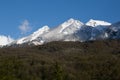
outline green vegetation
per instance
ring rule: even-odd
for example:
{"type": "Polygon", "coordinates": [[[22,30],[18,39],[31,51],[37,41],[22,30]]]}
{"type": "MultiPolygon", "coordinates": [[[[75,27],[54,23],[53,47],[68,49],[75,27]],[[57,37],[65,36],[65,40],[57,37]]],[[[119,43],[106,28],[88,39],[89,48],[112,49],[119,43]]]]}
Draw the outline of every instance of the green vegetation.
{"type": "Polygon", "coordinates": [[[120,40],[108,40],[106,41],[94,41],[82,43],[78,42],[55,42],[47,43],[43,45],[39,46],[32,46],[21,48],[23,47],[11,48],[13,47],[5,48],[1,48],[0,51],[0,80],[120,80],[120,40]]]}

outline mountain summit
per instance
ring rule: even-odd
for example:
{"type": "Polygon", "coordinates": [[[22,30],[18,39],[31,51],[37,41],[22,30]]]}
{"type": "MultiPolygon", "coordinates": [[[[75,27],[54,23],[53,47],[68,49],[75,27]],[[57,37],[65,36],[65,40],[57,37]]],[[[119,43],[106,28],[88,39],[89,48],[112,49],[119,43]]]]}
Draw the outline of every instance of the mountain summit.
{"type": "Polygon", "coordinates": [[[111,24],[111,23],[103,21],[90,19],[86,24],[88,26],[96,27],[97,26],[110,26],[111,24]]]}
{"type": "Polygon", "coordinates": [[[14,41],[13,42],[9,44],[10,43],[6,43],[6,44],[11,45],[20,45],[24,44],[31,45],[40,45],[48,42],[55,41],[79,41],[81,42],[93,40],[97,40],[112,39],[120,39],[120,22],[112,24],[108,22],[104,21],[96,20],[91,19],[85,24],[78,20],[76,20],[72,18],[64,22],[56,27],[52,29],[51,30],[48,26],[44,26],[31,34],[31,35],[24,37],[14,41]]]}

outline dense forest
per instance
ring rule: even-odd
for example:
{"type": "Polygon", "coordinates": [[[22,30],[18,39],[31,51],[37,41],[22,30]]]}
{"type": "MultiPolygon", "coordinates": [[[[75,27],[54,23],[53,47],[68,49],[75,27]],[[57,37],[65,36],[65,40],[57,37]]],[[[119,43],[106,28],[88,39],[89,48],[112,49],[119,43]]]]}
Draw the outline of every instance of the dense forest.
{"type": "Polygon", "coordinates": [[[15,47],[0,48],[0,80],[120,80],[120,40],[108,40],[104,41],[98,41],[82,42],[84,43],[78,42],[53,42],[47,43],[43,45],[37,46],[15,47]]]}

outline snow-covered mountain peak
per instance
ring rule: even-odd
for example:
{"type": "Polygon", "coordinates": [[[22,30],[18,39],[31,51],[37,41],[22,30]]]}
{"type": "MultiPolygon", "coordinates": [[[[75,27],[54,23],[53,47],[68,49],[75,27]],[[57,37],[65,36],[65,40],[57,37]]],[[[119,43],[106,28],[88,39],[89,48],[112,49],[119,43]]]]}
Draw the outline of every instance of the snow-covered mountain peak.
{"type": "Polygon", "coordinates": [[[61,28],[60,33],[65,29],[72,26],[73,27],[78,28],[83,25],[85,25],[83,23],[78,20],[76,20],[72,18],[69,19],[69,20],[60,25],[61,28]]]}
{"type": "Polygon", "coordinates": [[[99,20],[95,20],[91,19],[85,24],[88,26],[96,27],[99,26],[110,26],[111,24],[111,23],[99,20]]]}
{"type": "Polygon", "coordinates": [[[72,18],[69,19],[69,20],[65,22],[60,26],[65,27],[72,25],[72,24],[79,25],[83,25],[83,23],[78,20],[76,20],[72,18]]]}
{"type": "Polygon", "coordinates": [[[33,35],[39,34],[43,34],[44,32],[48,32],[50,28],[46,25],[47,26],[44,26],[33,33],[33,35]]]}
{"type": "Polygon", "coordinates": [[[66,22],[71,23],[72,23],[76,20],[72,18],[71,18],[66,22]]]}
{"type": "MultiPolygon", "coordinates": [[[[17,44],[22,44],[28,42],[30,42],[37,39],[37,38],[41,36],[45,33],[49,32],[49,29],[51,29],[47,26],[43,26],[43,27],[39,29],[29,36],[21,38],[22,39],[17,40],[17,44]]],[[[39,44],[41,43],[39,42],[38,42],[39,44]]],[[[34,44],[34,43],[33,42],[33,44],[34,44]]],[[[35,42],[35,44],[36,44],[36,43],[35,42]]]]}

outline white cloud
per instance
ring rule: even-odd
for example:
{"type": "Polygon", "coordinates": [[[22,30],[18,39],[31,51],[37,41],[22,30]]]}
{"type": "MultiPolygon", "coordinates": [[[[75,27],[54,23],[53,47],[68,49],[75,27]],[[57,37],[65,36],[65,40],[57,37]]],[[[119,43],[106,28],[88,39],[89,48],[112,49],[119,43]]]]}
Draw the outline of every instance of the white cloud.
{"type": "Polygon", "coordinates": [[[9,36],[0,35],[0,46],[6,45],[12,42],[13,41],[15,40],[9,36]]]}
{"type": "Polygon", "coordinates": [[[24,20],[20,26],[19,27],[19,28],[21,32],[21,34],[24,34],[30,31],[31,31],[31,27],[29,21],[28,20],[24,20]]]}

